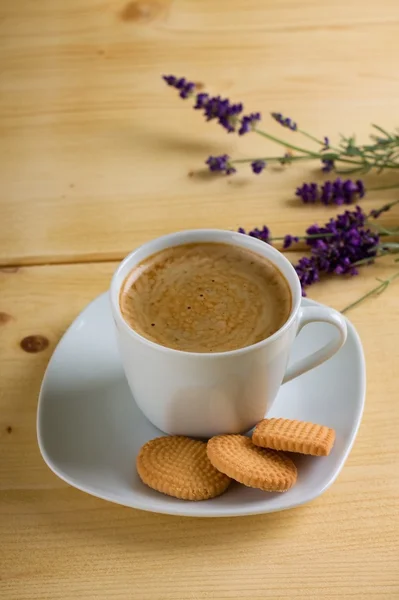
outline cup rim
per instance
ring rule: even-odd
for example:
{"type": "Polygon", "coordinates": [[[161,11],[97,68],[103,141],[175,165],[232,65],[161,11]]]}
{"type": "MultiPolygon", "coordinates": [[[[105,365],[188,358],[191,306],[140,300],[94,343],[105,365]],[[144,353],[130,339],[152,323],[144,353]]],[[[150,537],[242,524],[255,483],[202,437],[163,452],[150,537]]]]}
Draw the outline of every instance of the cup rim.
{"type": "Polygon", "coordinates": [[[109,291],[112,311],[115,320],[130,336],[146,345],[150,348],[167,353],[207,359],[214,357],[226,357],[244,354],[256,349],[267,346],[283,335],[292,324],[295,319],[300,307],[302,295],[300,282],[294,267],[286,257],[278,250],[265,242],[239,232],[221,229],[202,228],[177,231],[150,240],[140,245],[127,255],[120,263],[113,274],[109,291]],[[283,262],[292,279],[290,280],[283,274],[287,281],[292,295],[292,305],[290,314],[286,322],[273,334],[265,339],[245,347],[221,352],[194,352],[167,347],[152,341],[135,331],[124,319],[120,309],[119,299],[121,286],[125,280],[124,276],[119,283],[120,273],[129,265],[130,270],[143,259],[162,250],[151,250],[154,246],[161,244],[163,249],[188,243],[202,242],[199,238],[192,242],[188,239],[193,236],[199,237],[203,236],[207,238],[215,236],[215,240],[207,239],[203,242],[212,242],[243,246],[271,260],[276,268],[281,271],[280,267],[272,258],[276,257],[283,262]],[[139,260],[134,261],[135,256],[144,253],[139,260]],[[234,243],[235,240],[242,243],[234,243]]]}

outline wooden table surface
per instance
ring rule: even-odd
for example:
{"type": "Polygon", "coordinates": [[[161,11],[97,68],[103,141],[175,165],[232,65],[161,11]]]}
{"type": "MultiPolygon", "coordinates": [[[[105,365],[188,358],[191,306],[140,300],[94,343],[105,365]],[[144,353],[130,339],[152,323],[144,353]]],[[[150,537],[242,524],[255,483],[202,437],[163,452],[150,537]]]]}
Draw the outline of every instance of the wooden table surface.
{"type": "MultiPolygon", "coordinates": [[[[201,520],[156,515],[114,505],[72,489],[51,473],[42,460],[36,442],[35,419],[40,382],[49,359],[64,330],[89,301],[106,289],[118,260],[139,243],[166,232],[189,227],[251,227],[267,223],[276,234],[301,232],[314,221],[323,222],[335,214],[334,208],[303,206],[295,200],[294,189],[302,181],[320,177],[312,165],[269,171],[257,178],[244,171],[234,179],[210,179],[197,173],[208,154],[234,153],[236,157],[279,150],[254,136],[228,136],[214,124],[208,124],[159,79],[162,72],[184,75],[263,113],[269,132],[286,133],[267,119],[267,112],[280,110],[320,136],[357,132],[365,141],[371,121],[392,129],[397,125],[399,29],[398,0],[367,2],[359,0],[241,0],[113,0],[3,0],[0,7],[0,183],[0,597],[5,600],[84,599],[190,600],[229,599],[399,599],[399,409],[397,388],[398,282],[349,314],[363,341],[367,363],[367,401],[357,441],[339,478],[323,496],[303,507],[280,513],[246,518],[201,520]],[[50,343],[30,354],[20,344],[25,337],[41,335],[50,343]]],[[[366,268],[357,279],[327,281],[312,288],[309,296],[340,309],[375,285],[375,277],[388,276],[394,272],[390,262],[366,268]]],[[[394,193],[384,192],[364,199],[364,207],[379,205],[394,193]]],[[[393,177],[368,178],[369,183],[389,183],[393,177]]],[[[398,210],[388,217],[397,224],[398,210]]]]}

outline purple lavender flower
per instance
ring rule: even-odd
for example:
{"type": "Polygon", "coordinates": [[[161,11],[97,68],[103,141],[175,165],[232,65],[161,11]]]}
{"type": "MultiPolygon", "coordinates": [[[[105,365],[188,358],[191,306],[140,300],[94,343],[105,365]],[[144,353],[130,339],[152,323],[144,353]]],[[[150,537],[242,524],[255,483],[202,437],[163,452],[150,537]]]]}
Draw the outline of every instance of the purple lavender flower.
{"type": "MultiPolygon", "coordinates": [[[[321,187],[320,200],[323,204],[327,205],[330,204],[333,196],[333,183],[330,181],[326,181],[321,187]]],[[[301,196],[300,189],[302,188],[297,188],[296,195],[301,196]]]]}
{"type": "Polygon", "coordinates": [[[178,78],[172,75],[166,76],[164,74],[163,78],[168,85],[175,88],[181,92],[179,94],[181,98],[185,99],[189,97],[193,92],[195,88],[195,83],[187,81],[185,78],[178,78]]]}
{"type": "Polygon", "coordinates": [[[219,123],[229,132],[235,131],[236,125],[239,119],[238,118],[243,109],[243,104],[231,104],[228,99],[223,99],[219,96],[216,97],[210,97],[204,104],[203,108],[207,121],[217,119],[219,123]]]}
{"type": "Polygon", "coordinates": [[[323,141],[323,146],[322,151],[328,150],[330,147],[330,141],[328,137],[326,136],[324,136],[323,141]]]}
{"type": "MultiPolygon", "coordinates": [[[[378,233],[374,232],[367,228],[367,216],[358,205],[355,210],[345,212],[332,219],[323,226],[313,225],[306,230],[307,235],[306,242],[310,250],[310,256],[303,256],[294,267],[301,282],[303,296],[307,294],[303,290],[319,280],[323,273],[333,273],[339,275],[356,275],[358,271],[355,265],[360,261],[372,262],[377,253],[380,240],[378,233]]],[[[273,242],[268,228],[265,226],[261,229],[254,229],[247,234],[268,243],[273,242]]],[[[299,241],[298,237],[286,234],[283,244],[284,248],[288,248],[295,242],[299,241]]],[[[245,230],[240,227],[239,232],[245,234],[245,230]]]]}
{"type": "Polygon", "coordinates": [[[296,131],[297,129],[297,123],[293,122],[290,118],[286,118],[280,113],[273,112],[271,115],[276,121],[284,127],[291,129],[292,131],[296,131]]]}
{"type": "Polygon", "coordinates": [[[302,290],[302,295],[306,296],[305,288],[319,281],[320,277],[319,267],[318,266],[316,257],[302,257],[294,267],[296,271],[300,281],[302,290]]]}
{"type": "Polygon", "coordinates": [[[252,170],[255,174],[259,174],[264,170],[266,166],[266,162],[262,160],[256,160],[251,163],[251,166],[252,170]]]}
{"type": "Polygon", "coordinates": [[[227,175],[231,175],[235,173],[236,173],[237,169],[232,166],[230,164],[230,167],[229,165],[225,171],[226,176],[227,175]]]}
{"type": "Polygon", "coordinates": [[[295,243],[299,242],[299,237],[290,235],[291,234],[287,234],[284,238],[283,244],[283,248],[286,249],[287,249],[292,246],[293,243],[295,243]]]}
{"type": "Polygon", "coordinates": [[[211,97],[203,93],[196,96],[196,103],[194,108],[203,110],[207,121],[217,119],[219,124],[223,126],[228,132],[235,132],[237,125],[241,123],[239,131],[241,135],[252,129],[255,124],[260,118],[260,114],[258,113],[240,118],[243,108],[241,103],[232,104],[228,99],[224,99],[219,96],[211,97]]]}
{"type": "Polygon", "coordinates": [[[239,233],[246,234],[252,237],[260,240],[266,243],[270,243],[271,238],[271,234],[270,231],[267,226],[263,226],[263,228],[261,229],[256,228],[252,230],[247,233],[244,228],[239,228],[238,231],[239,233]]]}
{"type": "Polygon", "coordinates": [[[166,76],[167,75],[163,75],[162,77],[167,84],[168,85],[174,87],[176,87],[176,84],[178,80],[178,78],[172,75],[166,76]]]}
{"type": "Polygon", "coordinates": [[[330,220],[324,227],[313,225],[305,231],[310,236],[318,237],[307,237],[307,244],[311,249],[311,253],[316,262],[320,272],[357,275],[357,270],[354,266],[356,262],[366,259],[372,260],[376,254],[380,236],[366,227],[367,216],[359,206],[353,211],[347,211],[330,220]]]}
{"type": "Polygon", "coordinates": [[[208,100],[209,98],[209,94],[205,93],[200,93],[196,95],[196,104],[194,105],[194,109],[201,109],[201,110],[205,108],[208,100]]]}
{"type": "Polygon", "coordinates": [[[255,113],[252,113],[248,115],[242,117],[241,121],[241,125],[238,131],[239,135],[243,135],[251,131],[256,127],[257,123],[261,120],[261,116],[259,112],[255,113]]]}
{"type": "Polygon", "coordinates": [[[212,172],[219,172],[227,174],[225,175],[230,175],[236,172],[236,170],[230,163],[230,157],[227,155],[223,155],[219,156],[211,156],[207,159],[206,163],[212,172]]]}
{"type": "Polygon", "coordinates": [[[243,110],[242,103],[233,104],[227,99],[223,99],[219,96],[205,98],[205,94],[198,94],[196,99],[197,101],[194,108],[199,109],[203,109],[207,120],[217,119],[219,124],[223,126],[228,132],[232,132],[236,131],[237,126],[240,125],[238,131],[239,135],[243,135],[248,132],[252,131],[261,118],[260,113],[253,113],[249,115],[240,116],[243,110]]]}
{"type": "Polygon", "coordinates": [[[323,165],[322,170],[324,172],[331,172],[335,167],[335,165],[334,160],[328,159],[322,159],[321,161],[323,165]]]}
{"type": "Polygon", "coordinates": [[[314,203],[317,201],[318,193],[318,187],[316,183],[311,183],[309,184],[305,183],[300,187],[298,187],[295,193],[297,196],[301,198],[304,203],[314,203]]]}
{"type": "Polygon", "coordinates": [[[185,99],[191,96],[195,88],[195,84],[191,82],[187,82],[184,87],[180,92],[180,94],[179,94],[181,98],[185,99]]]}
{"type": "Polygon", "coordinates": [[[355,181],[349,180],[343,181],[339,178],[333,181],[327,181],[320,187],[315,183],[306,183],[296,189],[296,195],[302,199],[304,203],[313,203],[319,200],[326,205],[333,204],[340,205],[353,203],[356,197],[361,198],[365,195],[366,191],[363,182],[360,180],[355,181]]]}
{"type": "Polygon", "coordinates": [[[301,282],[302,289],[318,281],[322,273],[333,273],[339,275],[357,275],[358,271],[355,265],[358,261],[368,259],[372,262],[377,253],[377,246],[379,242],[379,235],[365,227],[367,217],[359,206],[353,211],[347,211],[330,220],[323,228],[316,225],[309,227],[306,232],[309,236],[306,241],[311,250],[311,256],[302,258],[295,267],[301,282]]]}
{"type": "Polygon", "coordinates": [[[348,180],[345,184],[339,177],[332,183],[331,192],[331,197],[329,201],[326,200],[325,203],[328,204],[332,201],[339,206],[345,204],[345,203],[350,204],[352,200],[352,195],[356,188],[352,181],[348,180]],[[346,198],[349,200],[346,202],[346,198]]]}
{"type": "MultiPolygon", "coordinates": [[[[240,136],[254,129],[261,118],[260,113],[252,113],[248,115],[242,115],[243,107],[243,103],[232,103],[229,99],[216,96],[212,97],[205,93],[197,93],[195,97],[194,109],[203,111],[207,121],[215,120],[229,132],[235,132],[239,126],[238,132],[240,136]]],[[[178,89],[182,98],[187,98],[193,95],[196,87],[194,83],[188,81],[184,78],[178,78],[172,75],[164,75],[163,78],[168,85],[178,89]]]]}
{"type": "Polygon", "coordinates": [[[366,190],[364,184],[362,180],[356,180],[355,184],[356,184],[357,187],[356,192],[358,194],[359,198],[363,198],[365,196],[366,192],[366,190]]]}

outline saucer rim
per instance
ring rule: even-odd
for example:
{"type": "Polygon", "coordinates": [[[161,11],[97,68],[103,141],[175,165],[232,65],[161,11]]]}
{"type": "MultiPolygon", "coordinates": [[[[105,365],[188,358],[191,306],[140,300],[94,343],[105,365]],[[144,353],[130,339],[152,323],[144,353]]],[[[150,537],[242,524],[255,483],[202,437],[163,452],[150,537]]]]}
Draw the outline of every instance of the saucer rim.
{"type": "MultiPolygon", "coordinates": [[[[293,502],[286,506],[277,506],[269,509],[245,508],[241,503],[230,507],[221,509],[220,513],[214,507],[210,514],[206,512],[206,501],[177,503],[164,508],[152,507],[150,503],[138,500],[133,503],[121,501],[119,497],[110,492],[105,493],[92,486],[86,486],[66,473],[56,465],[47,451],[44,444],[41,423],[46,383],[49,377],[54,356],[64,344],[67,337],[82,317],[93,305],[109,299],[109,292],[104,292],[87,304],[71,323],[59,341],[50,359],[43,377],[39,393],[37,410],[36,427],[37,440],[40,452],[44,461],[53,473],[64,482],[81,491],[109,502],[135,509],[166,515],[205,518],[233,517],[257,515],[292,509],[312,501],[326,492],[337,479],[351,451],[359,430],[365,406],[366,386],[366,369],[364,352],[360,337],[352,323],[345,317],[348,330],[348,336],[352,336],[355,343],[360,370],[360,382],[358,395],[360,402],[358,414],[353,424],[354,428],[350,436],[350,442],[331,478],[320,488],[306,495],[299,501],[293,502]]],[[[303,298],[300,306],[327,306],[307,298],[303,298]]]]}

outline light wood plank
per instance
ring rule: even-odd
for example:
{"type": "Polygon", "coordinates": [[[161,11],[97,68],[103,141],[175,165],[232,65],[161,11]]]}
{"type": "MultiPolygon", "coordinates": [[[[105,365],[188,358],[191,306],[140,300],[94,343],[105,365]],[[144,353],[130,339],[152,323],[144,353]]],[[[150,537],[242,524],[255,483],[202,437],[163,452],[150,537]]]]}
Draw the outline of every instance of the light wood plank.
{"type": "MultiPolygon", "coordinates": [[[[208,124],[159,79],[164,71],[183,75],[208,85],[210,90],[244,102],[248,110],[262,110],[267,129],[295,141],[299,134],[289,134],[268,118],[269,111],[280,110],[320,136],[356,132],[365,140],[371,121],[392,129],[396,125],[399,82],[395,64],[399,49],[399,14],[397,0],[374,3],[351,0],[329,0],[224,2],[185,0],[148,0],[103,2],[99,0],[22,0],[2,2],[0,9],[1,76],[0,110],[2,117],[0,144],[1,218],[0,265],[119,259],[136,245],[152,237],[182,228],[256,226],[267,222],[278,235],[301,229],[314,220],[325,220],[325,209],[303,207],[294,200],[295,187],[303,181],[321,176],[313,167],[291,168],[282,173],[271,169],[261,177],[252,176],[245,170],[234,179],[193,177],[189,174],[201,167],[208,154],[229,153],[237,157],[281,151],[253,135],[242,138],[224,133],[216,124],[208,124]]],[[[378,183],[392,182],[393,176],[386,175],[378,183]]],[[[388,193],[373,197],[385,199],[388,193]]]]}
{"type": "MultiPolygon", "coordinates": [[[[28,267],[0,271],[0,312],[11,316],[0,324],[0,597],[6,600],[86,600],[139,598],[143,600],[231,600],[248,599],[333,600],[396,599],[399,593],[398,557],[399,553],[399,531],[398,498],[399,412],[396,387],[398,313],[397,308],[398,286],[393,285],[381,296],[365,303],[350,315],[365,346],[368,386],[365,414],[356,443],[338,480],[322,497],[305,506],[285,512],[246,518],[201,520],[177,518],[145,513],[109,504],[69,487],[50,472],[41,459],[36,443],[35,414],[40,382],[50,355],[62,333],[86,303],[107,288],[115,264],[28,267]],[[49,339],[48,350],[29,355],[20,348],[20,339],[38,333],[49,339]]],[[[361,276],[350,280],[336,279],[314,287],[311,297],[340,308],[374,285],[374,276],[387,276],[392,267],[367,267],[361,276]]]]}

